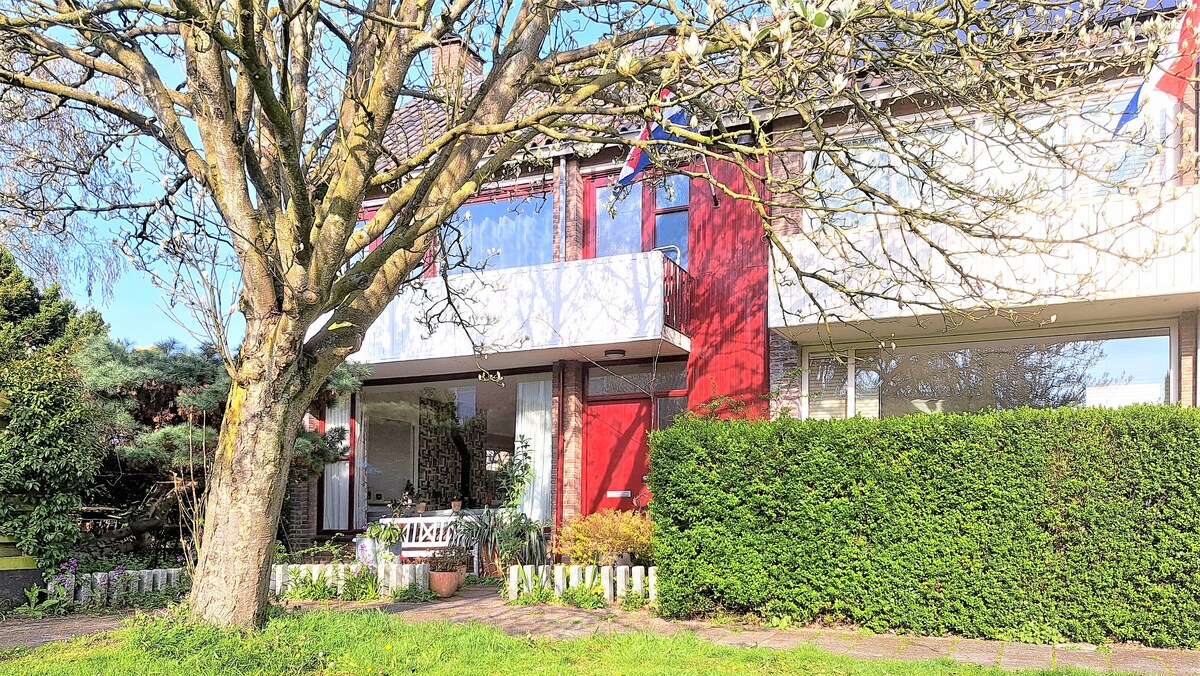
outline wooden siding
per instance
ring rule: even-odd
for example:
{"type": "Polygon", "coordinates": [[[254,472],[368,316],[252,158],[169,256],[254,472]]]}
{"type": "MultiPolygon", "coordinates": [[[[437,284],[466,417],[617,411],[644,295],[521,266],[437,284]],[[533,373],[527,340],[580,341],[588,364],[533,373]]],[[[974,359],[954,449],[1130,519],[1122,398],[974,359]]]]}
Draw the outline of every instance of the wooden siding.
{"type": "MultiPolygon", "coordinates": [[[[766,396],[768,390],[766,313],[767,303],[768,247],[763,238],[762,223],[751,202],[718,195],[718,205],[714,207],[712,187],[705,181],[694,180],[691,187],[690,252],[689,272],[692,277],[693,301],[687,333],[692,341],[689,363],[689,406],[693,410],[717,397],[726,397],[746,404],[750,415],[767,415],[766,396]]],[[[745,179],[734,164],[721,162],[711,162],[714,177],[739,194],[744,194],[747,188],[745,179]]]]}

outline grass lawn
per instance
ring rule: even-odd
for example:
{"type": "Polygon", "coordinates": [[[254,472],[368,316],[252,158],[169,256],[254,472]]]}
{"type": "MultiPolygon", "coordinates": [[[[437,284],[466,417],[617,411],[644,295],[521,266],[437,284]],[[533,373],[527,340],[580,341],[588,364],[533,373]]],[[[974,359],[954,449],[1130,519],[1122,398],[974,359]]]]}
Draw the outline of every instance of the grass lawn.
{"type": "Polygon", "coordinates": [[[319,611],[275,616],[261,632],[242,633],[190,626],[176,617],[138,617],[121,630],[0,656],[0,674],[167,674],[173,676],[197,674],[441,674],[450,675],[535,674],[858,674],[898,675],[1001,674],[999,670],[957,664],[948,660],[913,662],[851,659],[807,647],[790,651],[716,646],[689,635],[666,636],[635,634],[564,641],[513,638],[491,627],[475,624],[409,624],[378,611],[349,613],[319,611]]]}

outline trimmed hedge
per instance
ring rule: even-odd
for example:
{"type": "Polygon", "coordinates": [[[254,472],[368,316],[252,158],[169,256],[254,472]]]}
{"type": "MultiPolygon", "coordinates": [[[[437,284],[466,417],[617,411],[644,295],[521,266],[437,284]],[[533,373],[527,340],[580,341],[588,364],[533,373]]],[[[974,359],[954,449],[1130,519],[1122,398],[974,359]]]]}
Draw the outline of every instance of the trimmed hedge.
{"type": "Polygon", "coordinates": [[[812,421],[721,421],[689,417],[651,436],[651,503],[661,611],[670,617],[690,616],[716,610],[760,613],[799,622],[849,622],[871,629],[1045,642],[1127,640],[1163,645],[1200,645],[1200,410],[1163,406],[1138,406],[1119,409],[1016,410],[972,415],[918,415],[880,420],[812,421]]]}

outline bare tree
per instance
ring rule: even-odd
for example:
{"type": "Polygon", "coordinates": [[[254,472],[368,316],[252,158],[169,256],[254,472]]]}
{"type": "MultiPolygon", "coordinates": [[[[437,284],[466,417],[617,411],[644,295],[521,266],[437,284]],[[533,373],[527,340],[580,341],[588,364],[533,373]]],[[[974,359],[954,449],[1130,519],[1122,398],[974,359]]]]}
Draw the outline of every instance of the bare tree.
{"type": "MultiPolygon", "coordinates": [[[[936,277],[904,254],[887,263],[857,260],[851,239],[835,234],[854,270],[936,291],[954,274],[964,290],[953,299],[984,295],[985,281],[955,266],[955,250],[940,251],[935,232],[957,232],[999,251],[1040,247],[1050,239],[1012,231],[1005,214],[1021,210],[1044,189],[1034,181],[987,186],[955,169],[948,141],[929,134],[925,120],[998,139],[1031,162],[1107,181],[1046,137],[1051,125],[1031,125],[1027,113],[1069,111],[1104,83],[1100,73],[1145,65],[1138,40],[1165,33],[1165,20],[1131,21],[1115,5],[1046,0],[970,3],[857,0],[729,3],[718,0],[678,0],[631,3],[546,0],[163,0],[0,0],[0,94],[36,128],[40,107],[69,111],[79,143],[70,167],[44,159],[28,163],[4,190],[3,206],[73,231],[87,213],[127,220],[127,250],[137,260],[167,261],[180,276],[175,292],[204,318],[220,345],[231,307],[246,318],[239,347],[225,355],[233,382],[213,468],[191,608],[196,617],[221,625],[252,626],[264,617],[269,566],[294,436],[310,400],[331,371],[359,348],[366,330],[402,287],[420,276],[428,251],[457,210],[500,172],[536,167],[547,144],[573,145],[581,155],[611,144],[655,149],[654,162],[709,181],[723,198],[750,200],[763,217],[767,239],[794,214],[884,214],[944,261],[936,277]],[[429,52],[455,33],[465,37],[487,66],[460,79],[431,78],[429,52]],[[626,132],[637,119],[661,119],[667,90],[694,118],[665,142],[639,141],[626,132]],[[863,145],[884,149],[887,163],[938,194],[935,201],[895,194],[860,158],[863,145]],[[72,186],[40,202],[19,199],[33,186],[72,186]],[[361,207],[369,194],[384,197],[377,211],[360,223],[361,207]],[[994,132],[973,131],[988,119],[994,132]],[[735,171],[707,171],[716,162],[735,171]]],[[[890,292],[859,289],[853,278],[806,268],[793,258],[794,282],[829,284],[854,298],[890,292]]],[[[936,294],[920,300],[932,307],[949,304],[936,294]]]]}

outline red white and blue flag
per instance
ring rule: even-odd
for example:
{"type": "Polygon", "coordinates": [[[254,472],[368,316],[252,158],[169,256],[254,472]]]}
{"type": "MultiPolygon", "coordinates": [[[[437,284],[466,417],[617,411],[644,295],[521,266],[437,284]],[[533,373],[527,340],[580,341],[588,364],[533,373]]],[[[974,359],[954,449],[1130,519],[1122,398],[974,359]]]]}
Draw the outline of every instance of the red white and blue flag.
{"type": "Polygon", "coordinates": [[[1175,104],[1181,103],[1200,54],[1200,1],[1186,11],[1179,26],[1172,32],[1162,50],[1153,63],[1145,81],[1138,88],[1120,118],[1116,128],[1117,132],[1144,111],[1148,109],[1155,99],[1162,103],[1175,104]]]}
{"type": "MultiPolygon", "coordinates": [[[[616,181],[616,185],[631,185],[637,177],[651,162],[645,148],[633,146],[616,181]]],[[[639,137],[639,141],[680,141],[684,138],[669,131],[661,124],[657,122],[653,122],[644,128],[639,137]]],[[[690,127],[688,114],[680,105],[671,104],[663,113],[665,120],[672,126],[686,129],[690,127]]],[[[660,95],[665,102],[669,102],[673,96],[669,90],[663,90],[660,95]]]]}

